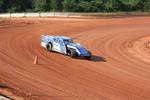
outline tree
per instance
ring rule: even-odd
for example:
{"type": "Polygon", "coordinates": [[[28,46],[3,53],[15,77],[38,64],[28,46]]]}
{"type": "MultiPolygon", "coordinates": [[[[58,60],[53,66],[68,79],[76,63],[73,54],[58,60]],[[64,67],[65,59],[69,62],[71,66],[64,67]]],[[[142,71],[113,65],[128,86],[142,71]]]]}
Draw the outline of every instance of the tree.
{"type": "Polygon", "coordinates": [[[51,0],[46,0],[45,9],[44,7],[45,11],[50,11],[51,9],[51,0]]]}
{"type": "Polygon", "coordinates": [[[50,4],[52,11],[62,11],[62,5],[63,7],[62,2],[62,0],[51,0],[51,6],[50,4]]]}
{"type": "Polygon", "coordinates": [[[5,11],[12,12],[23,12],[27,10],[28,9],[32,9],[32,3],[33,5],[32,0],[1,0],[0,2],[4,1],[3,2],[3,11],[7,12],[5,11]]]}
{"type": "Polygon", "coordinates": [[[105,11],[110,12],[114,11],[115,7],[116,9],[115,5],[117,2],[117,0],[104,0],[104,7],[105,11]]]}
{"type": "Polygon", "coordinates": [[[94,2],[94,0],[89,3],[91,4],[90,7],[91,5],[90,10],[92,12],[97,12],[105,10],[104,9],[103,4],[103,0],[95,0],[94,2]]]}
{"type": "Polygon", "coordinates": [[[142,5],[143,9],[143,11],[150,11],[150,0],[143,0],[139,3],[142,5]]]}
{"type": "Polygon", "coordinates": [[[73,12],[77,11],[77,5],[76,0],[64,0],[62,4],[63,4],[63,11],[69,12],[73,12]]]}
{"type": "Polygon", "coordinates": [[[83,2],[80,2],[79,7],[79,11],[84,12],[89,12],[90,10],[90,3],[85,1],[81,1],[83,2]]]}
{"type": "Polygon", "coordinates": [[[126,11],[150,11],[150,0],[0,0],[0,12],[17,12],[34,11],[58,11],[75,12],[109,12],[126,11]]]}
{"type": "Polygon", "coordinates": [[[0,12],[4,12],[3,11],[4,0],[0,0],[0,12]]]}
{"type": "Polygon", "coordinates": [[[34,0],[34,6],[33,4],[34,10],[35,11],[46,11],[46,5],[47,7],[46,0],[34,0]]]}
{"type": "Polygon", "coordinates": [[[52,11],[56,11],[57,9],[57,0],[51,0],[50,6],[51,6],[52,11]]]}
{"type": "Polygon", "coordinates": [[[135,7],[139,4],[137,3],[141,3],[139,2],[143,0],[118,0],[123,4],[122,7],[125,11],[132,11],[137,8],[135,7]]]}

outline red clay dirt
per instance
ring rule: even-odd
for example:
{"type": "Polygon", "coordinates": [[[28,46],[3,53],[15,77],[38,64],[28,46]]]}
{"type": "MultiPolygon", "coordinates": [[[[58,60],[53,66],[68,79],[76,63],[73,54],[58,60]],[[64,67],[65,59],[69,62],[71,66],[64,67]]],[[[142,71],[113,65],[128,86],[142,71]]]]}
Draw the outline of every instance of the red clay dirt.
{"type": "Polygon", "coordinates": [[[144,54],[144,50],[140,48],[142,44],[138,42],[145,37],[150,36],[150,17],[133,17],[131,18],[94,19],[52,18],[25,18],[5,19],[1,19],[0,24],[0,80],[16,91],[15,93],[23,97],[27,100],[150,100],[150,60],[148,53],[144,54]],[[75,38],[79,38],[75,41],[82,44],[93,53],[92,60],[77,59],[73,59],[67,56],[56,53],[52,53],[48,52],[40,46],[40,37],[42,34],[57,35],[63,35],[75,38]],[[39,64],[34,66],[33,61],[36,55],[39,57],[39,64]],[[149,59],[149,60],[142,60],[144,59],[149,59]]]}

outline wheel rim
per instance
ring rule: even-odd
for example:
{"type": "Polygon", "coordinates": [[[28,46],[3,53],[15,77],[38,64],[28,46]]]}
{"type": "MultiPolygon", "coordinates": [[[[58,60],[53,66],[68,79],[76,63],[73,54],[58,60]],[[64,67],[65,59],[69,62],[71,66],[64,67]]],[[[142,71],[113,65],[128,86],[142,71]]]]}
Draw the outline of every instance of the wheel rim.
{"type": "Polygon", "coordinates": [[[51,44],[49,44],[48,49],[50,51],[52,51],[52,47],[51,44]]]}

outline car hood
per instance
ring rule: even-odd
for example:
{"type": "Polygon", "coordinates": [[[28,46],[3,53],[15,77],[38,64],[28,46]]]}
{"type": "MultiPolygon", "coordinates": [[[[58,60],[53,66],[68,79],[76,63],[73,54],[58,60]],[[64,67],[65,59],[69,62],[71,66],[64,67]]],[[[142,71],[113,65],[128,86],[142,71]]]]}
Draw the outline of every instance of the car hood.
{"type": "Polygon", "coordinates": [[[89,55],[89,54],[88,50],[81,46],[80,44],[76,43],[68,43],[67,46],[73,48],[77,50],[80,55],[89,55]]]}
{"type": "Polygon", "coordinates": [[[90,53],[83,47],[79,47],[77,48],[81,55],[82,53],[84,55],[85,54],[86,55],[90,53]]]}

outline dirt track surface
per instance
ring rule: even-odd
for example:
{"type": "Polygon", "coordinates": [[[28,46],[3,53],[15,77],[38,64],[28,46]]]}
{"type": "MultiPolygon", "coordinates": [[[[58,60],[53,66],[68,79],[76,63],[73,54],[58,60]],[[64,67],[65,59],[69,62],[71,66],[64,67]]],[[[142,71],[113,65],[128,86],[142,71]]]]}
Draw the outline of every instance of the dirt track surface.
{"type": "Polygon", "coordinates": [[[21,94],[25,99],[52,100],[120,100],[150,100],[150,62],[149,53],[144,54],[145,50],[143,46],[140,41],[144,38],[150,35],[150,17],[142,17],[136,18],[104,19],[65,19],[61,18],[57,19],[56,18],[34,19],[17,19],[1,20],[0,23],[0,80],[11,87],[17,90],[17,93],[21,94]],[[64,35],[77,38],[79,38],[75,41],[82,44],[93,53],[92,60],[74,59],[60,54],[48,52],[40,46],[40,38],[41,34],[58,35],[64,35]],[[32,63],[36,55],[40,56],[39,57],[39,65],[33,65],[32,63]]]}

